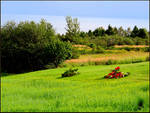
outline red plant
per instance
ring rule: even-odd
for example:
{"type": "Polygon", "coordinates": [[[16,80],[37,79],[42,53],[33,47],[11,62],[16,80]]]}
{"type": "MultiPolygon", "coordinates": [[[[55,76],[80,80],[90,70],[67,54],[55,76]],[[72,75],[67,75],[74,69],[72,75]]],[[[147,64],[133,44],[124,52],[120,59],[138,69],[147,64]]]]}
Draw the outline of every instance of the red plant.
{"type": "Polygon", "coordinates": [[[124,74],[118,70],[120,70],[120,67],[119,66],[114,69],[116,70],[112,70],[112,72],[105,76],[103,77],[106,78],[121,78],[129,75],[129,72],[128,72],[125,74],[124,74]]]}

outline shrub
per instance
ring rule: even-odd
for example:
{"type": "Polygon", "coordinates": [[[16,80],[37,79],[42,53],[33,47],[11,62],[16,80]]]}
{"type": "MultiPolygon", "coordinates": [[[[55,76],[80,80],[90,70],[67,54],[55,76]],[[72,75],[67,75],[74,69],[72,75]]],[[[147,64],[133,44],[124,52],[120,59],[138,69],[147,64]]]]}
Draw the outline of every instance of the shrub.
{"type": "Polygon", "coordinates": [[[88,45],[90,46],[88,47],[95,48],[96,48],[96,45],[93,43],[92,43],[88,45]]]}
{"type": "Polygon", "coordinates": [[[132,48],[128,47],[124,47],[124,50],[131,51],[132,48]]]}
{"type": "Polygon", "coordinates": [[[109,59],[108,62],[107,60],[105,64],[107,65],[116,64],[117,62],[117,61],[109,59]]]}
{"type": "Polygon", "coordinates": [[[105,52],[104,48],[100,47],[102,46],[97,46],[96,51],[94,52],[99,53],[104,53],[105,52]]]}
{"type": "Polygon", "coordinates": [[[70,68],[69,70],[65,71],[62,75],[62,77],[68,77],[73,76],[79,74],[79,73],[78,71],[77,73],[78,69],[72,69],[70,68]]]}
{"type": "Polygon", "coordinates": [[[150,47],[145,47],[144,50],[144,52],[150,52],[150,47]]]}
{"type": "Polygon", "coordinates": [[[8,76],[10,74],[6,73],[1,73],[1,77],[4,76],[8,76]]]}

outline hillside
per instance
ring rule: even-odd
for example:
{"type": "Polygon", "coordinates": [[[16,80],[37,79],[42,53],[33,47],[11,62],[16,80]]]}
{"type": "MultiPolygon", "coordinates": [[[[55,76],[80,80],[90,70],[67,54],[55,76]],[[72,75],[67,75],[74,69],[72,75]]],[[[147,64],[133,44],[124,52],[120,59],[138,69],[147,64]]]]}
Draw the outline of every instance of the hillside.
{"type": "Polygon", "coordinates": [[[126,78],[114,79],[103,79],[103,76],[107,74],[118,65],[108,65],[90,66],[78,67],[80,74],[72,77],[65,78],[61,78],[61,74],[69,68],[61,68],[44,70],[21,74],[6,76],[1,78],[1,100],[1,110],[4,112],[14,112],[21,111],[35,112],[39,111],[44,112],[44,111],[51,112],[63,112],[61,111],[68,112],[91,112],[120,111],[149,111],[149,62],[141,62],[143,63],[125,64],[120,64],[121,71],[125,72],[129,72],[132,74],[126,78]]]}

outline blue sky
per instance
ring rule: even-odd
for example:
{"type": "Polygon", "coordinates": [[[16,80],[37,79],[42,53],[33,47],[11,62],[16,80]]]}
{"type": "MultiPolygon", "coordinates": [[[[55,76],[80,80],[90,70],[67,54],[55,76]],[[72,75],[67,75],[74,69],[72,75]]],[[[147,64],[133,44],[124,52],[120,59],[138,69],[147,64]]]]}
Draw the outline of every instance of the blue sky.
{"type": "Polygon", "coordinates": [[[148,29],[149,25],[149,5],[148,1],[3,1],[1,4],[1,11],[2,25],[8,21],[13,20],[17,22],[27,20],[33,20],[38,22],[41,18],[44,18],[53,25],[57,32],[62,33],[66,32],[65,31],[64,26],[65,28],[65,17],[68,16],[77,17],[80,23],[81,29],[81,30],[86,31],[90,29],[94,29],[97,27],[102,26],[106,28],[109,24],[116,27],[123,26],[124,28],[128,27],[132,27],[131,28],[135,25],[136,25],[140,27],[144,27],[148,29]]]}

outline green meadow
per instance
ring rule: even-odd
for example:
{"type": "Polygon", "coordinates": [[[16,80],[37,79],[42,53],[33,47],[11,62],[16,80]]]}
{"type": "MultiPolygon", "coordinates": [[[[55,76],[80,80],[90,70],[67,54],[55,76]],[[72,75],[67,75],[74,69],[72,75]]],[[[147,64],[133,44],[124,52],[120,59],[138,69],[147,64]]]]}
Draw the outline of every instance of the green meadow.
{"type": "Polygon", "coordinates": [[[142,62],[140,63],[123,64],[115,65],[95,65],[83,66],[78,67],[80,74],[71,77],[61,78],[61,74],[68,69],[68,67],[64,68],[49,69],[45,70],[32,72],[21,74],[14,74],[7,76],[3,76],[1,79],[1,111],[4,112],[48,112],[130,112],[149,112],[149,62],[142,62]],[[120,66],[122,72],[130,72],[131,74],[127,77],[122,78],[118,79],[104,79],[103,77],[113,70],[116,66],[120,66]]]}

